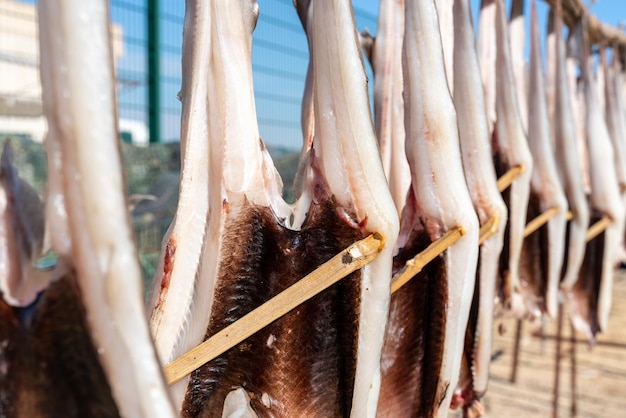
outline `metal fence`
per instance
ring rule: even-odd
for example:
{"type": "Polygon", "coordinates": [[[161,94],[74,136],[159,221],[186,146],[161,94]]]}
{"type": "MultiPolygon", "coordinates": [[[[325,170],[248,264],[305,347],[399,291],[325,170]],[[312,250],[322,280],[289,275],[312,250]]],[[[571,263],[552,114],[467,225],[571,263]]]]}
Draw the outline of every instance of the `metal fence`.
{"type": "MultiPolygon", "coordinates": [[[[119,100],[120,115],[122,119],[139,121],[150,127],[150,114],[158,120],[156,127],[151,127],[151,141],[175,141],[179,139],[180,114],[181,106],[177,96],[181,81],[181,52],[184,9],[184,2],[145,0],[111,0],[112,21],[122,27],[124,53],[118,62],[119,100]],[[158,43],[152,44],[148,33],[155,33],[155,26],[158,33],[158,43]],[[156,58],[151,58],[154,65],[150,66],[150,47],[156,47],[156,58]],[[158,7],[158,13],[151,12],[158,7]]],[[[300,119],[300,104],[308,60],[307,42],[291,0],[259,0],[261,12],[253,37],[253,70],[258,121],[262,137],[270,145],[297,150],[301,146],[300,119]]],[[[366,28],[372,33],[376,31],[377,20],[375,15],[359,8],[357,0],[355,7],[356,20],[359,30],[366,28]]]]}

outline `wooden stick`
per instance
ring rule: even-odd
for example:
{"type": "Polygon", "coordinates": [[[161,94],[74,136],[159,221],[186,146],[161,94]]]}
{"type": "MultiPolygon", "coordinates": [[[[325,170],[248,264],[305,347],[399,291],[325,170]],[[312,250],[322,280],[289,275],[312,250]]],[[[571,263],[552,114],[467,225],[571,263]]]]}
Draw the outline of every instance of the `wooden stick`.
{"type": "Polygon", "coordinates": [[[563,306],[558,303],[557,310],[558,308],[557,325],[556,351],[555,364],[555,370],[553,392],[553,418],[558,418],[559,401],[560,383],[560,375],[561,353],[562,332],[563,324],[563,306]]]}
{"type": "Polygon", "coordinates": [[[545,330],[548,319],[546,315],[542,315],[541,319],[540,334],[541,339],[540,344],[540,351],[541,355],[544,355],[546,351],[546,342],[547,342],[545,330]]]}
{"type": "Polygon", "coordinates": [[[591,241],[601,233],[609,226],[613,223],[612,218],[605,216],[590,227],[587,232],[586,237],[587,242],[591,241]]]}
{"type": "Polygon", "coordinates": [[[500,220],[500,216],[496,213],[488,219],[488,221],[483,225],[481,227],[479,231],[479,246],[487,239],[495,233],[498,229],[498,225],[500,220]]]}
{"type": "Polygon", "coordinates": [[[502,192],[507,189],[518,176],[522,174],[525,170],[525,166],[522,164],[513,167],[497,180],[498,191],[502,192]]]}
{"type": "Polygon", "coordinates": [[[516,329],[514,345],[513,360],[512,369],[510,379],[510,383],[517,383],[517,374],[519,362],[519,356],[521,340],[523,321],[517,318],[516,325],[516,329]]]}
{"type": "MultiPolygon", "coordinates": [[[[465,234],[460,226],[449,231],[440,238],[432,243],[423,251],[407,262],[404,268],[393,277],[391,291],[393,293],[406,284],[413,277],[422,270],[422,268],[453,244],[465,234]]],[[[525,165],[518,165],[513,167],[497,180],[498,189],[501,192],[507,189],[517,177],[523,173],[525,169],[525,165]]],[[[489,219],[480,229],[479,234],[479,245],[496,232],[500,217],[497,213],[489,219]]]]}
{"type": "Polygon", "coordinates": [[[570,373],[571,395],[571,410],[570,408],[571,416],[573,417],[577,416],[577,396],[576,381],[577,377],[576,366],[576,351],[577,347],[576,336],[576,331],[572,320],[570,318],[570,333],[571,359],[570,367],[571,365],[570,373]]]}
{"type": "Polygon", "coordinates": [[[458,226],[449,230],[440,238],[433,242],[423,251],[418,254],[413,258],[407,261],[405,265],[392,279],[391,288],[391,292],[394,293],[409,281],[427,265],[431,261],[462,237],[465,233],[462,227],[458,226]]]}
{"type": "Polygon", "coordinates": [[[523,237],[526,238],[536,231],[544,225],[554,216],[562,210],[558,207],[552,207],[535,218],[529,222],[526,226],[524,230],[523,237]]]}
{"type": "Polygon", "coordinates": [[[164,370],[168,383],[172,384],[178,381],[194,370],[228,350],[309,299],[351,273],[361,268],[374,259],[384,247],[384,239],[379,233],[374,233],[366,238],[356,242],[293,285],[238,320],[217,333],[201,344],[190,350],[182,356],[166,366],[164,370]]]}
{"type": "Polygon", "coordinates": [[[566,220],[568,221],[572,220],[574,216],[573,212],[568,210],[568,212],[566,214],[566,220]]]}

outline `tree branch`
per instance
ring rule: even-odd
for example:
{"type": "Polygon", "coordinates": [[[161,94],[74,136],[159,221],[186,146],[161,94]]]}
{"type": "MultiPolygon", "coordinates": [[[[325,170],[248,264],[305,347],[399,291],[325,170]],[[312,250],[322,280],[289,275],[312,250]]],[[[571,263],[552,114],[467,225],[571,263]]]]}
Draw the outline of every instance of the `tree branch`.
{"type": "MultiPolygon", "coordinates": [[[[587,27],[588,29],[589,40],[591,44],[600,44],[604,43],[610,46],[617,46],[622,51],[626,50],[626,34],[617,28],[613,26],[600,22],[596,17],[591,14],[583,4],[581,0],[560,0],[562,5],[564,22],[571,30],[575,27],[585,13],[588,17],[587,27]]],[[[555,7],[558,0],[543,0],[552,7],[555,7]]]]}

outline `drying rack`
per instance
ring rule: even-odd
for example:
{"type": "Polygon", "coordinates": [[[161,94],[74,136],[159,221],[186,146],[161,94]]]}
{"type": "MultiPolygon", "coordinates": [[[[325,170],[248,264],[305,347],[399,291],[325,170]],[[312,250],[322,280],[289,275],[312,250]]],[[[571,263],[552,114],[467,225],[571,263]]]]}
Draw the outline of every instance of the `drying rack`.
{"type": "MultiPolygon", "coordinates": [[[[353,272],[361,268],[376,258],[385,244],[383,235],[376,233],[354,243],[290,287],[272,298],[238,320],[226,327],[166,366],[164,370],[168,382],[172,384],[180,380],[197,368],[217,357],[298,306],[353,272]]],[[[391,292],[396,292],[430,262],[461,238],[465,234],[462,226],[451,229],[406,263],[404,267],[391,279],[391,292]]],[[[545,224],[548,220],[559,212],[559,208],[551,208],[527,224],[524,233],[524,237],[528,236],[545,224]]],[[[498,188],[502,193],[524,170],[524,166],[515,166],[498,180],[498,188]]],[[[480,229],[479,244],[496,232],[499,219],[498,215],[493,215],[480,229]]],[[[589,229],[588,237],[597,235],[610,224],[610,219],[604,218],[589,229]]]]}
{"type": "MultiPolygon", "coordinates": [[[[353,272],[363,267],[376,258],[385,245],[384,237],[376,232],[348,247],[293,285],[164,367],[164,372],[169,385],[179,381],[196,369],[217,357],[298,306],[353,272]]],[[[626,34],[611,26],[604,24],[588,13],[581,0],[561,0],[564,22],[572,29],[581,18],[586,18],[586,28],[591,44],[603,43],[617,47],[626,57],[626,34]]],[[[409,261],[391,280],[391,293],[396,292],[429,263],[462,237],[465,232],[460,226],[448,231],[409,261]]],[[[555,376],[553,391],[553,416],[558,416],[558,401],[560,382],[561,345],[563,322],[563,308],[559,302],[557,321],[555,376]]],[[[555,207],[547,210],[528,223],[523,231],[525,239],[544,225],[562,209],[555,207]]],[[[571,346],[571,381],[572,393],[571,406],[572,416],[576,415],[576,339],[572,329],[571,346]]],[[[505,191],[524,170],[522,165],[513,167],[497,181],[499,192],[505,191]]],[[[479,245],[496,232],[500,217],[496,214],[481,226],[479,234],[479,245]]],[[[518,365],[522,321],[518,319],[517,324],[511,378],[512,383],[516,381],[518,365]]],[[[587,241],[594,239],[613,223],[609,216],[605,216],[588,228],[587,241]]],[[[543,0],[554,7],[559,0],[543,0]]],[[[574,216],[568,210],[566,218],[569,222],[574,216]]]]}

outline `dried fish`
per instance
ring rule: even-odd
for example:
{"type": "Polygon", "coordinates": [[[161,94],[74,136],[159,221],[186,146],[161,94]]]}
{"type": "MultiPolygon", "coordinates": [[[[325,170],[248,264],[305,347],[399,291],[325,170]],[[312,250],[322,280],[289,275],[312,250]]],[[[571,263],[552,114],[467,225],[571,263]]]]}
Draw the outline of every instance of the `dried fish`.
{"type": "Polygon", "coordinates": [[[412,183],[402,217],[400,237],[397,244],[398,253],[394,260],[394,270],[402,269],[405,262],[452,228],[461,228],[465,235],[428,265],[412,280],[393,295],[382,360],[382,382],[378,416],[446,416],[458,378],[462,358],[465,332],[474,288],[477,258],[478,223],[463,173],[456,115],[447,85],[435,4],[433,0],[406,3],[405,34],[403,51],[407,153],[412,175],[412,183]]]}
{"type": "Polygon", "coordinates": [[[461,150],[466,181],[474,207],[481,225],[485,225],[495,218],[496,232],[486,239],[480,246],[475,290],[465,339],[464,356],[457,392],[452,404],[463,404],[466,410],[480,410],[479,399],[486,392],[491,354],[494,307],[494,296],[500,256],[503,246],[504,234],[508,216],[506,206],[497,187],[497,180],[492,161],[491,138],[485,107],[481,78],[472,25],[469,0],[456,0],[454,6],[454,71],[455,87],[454,101],[457,112],[461,150]]]}
{"type": "MultiPolygon", "coordinates": [[[[375,231],[389,243],[377,259],[194,372],[175,389],[175,401],[184,416],[220,416],[227,411],[245,411],[263,416],[374,416],[380,380],[379,362],[388,308],[392,244],[397,237],[398,219],[381,165],[369,109],[366,79],[349,1],[316,2],[314,6],[299,5],[310,14],[305,25],[310,34],[313,71],[312,94],[315,132],[303,174],[300,197],[292,207],[281,199],[281,181],[259,135],[252,87],[251,40],[259,9],[254,0],[189,2],[185,38],[185,76],[192,80],[204,71],[202,88],[183,89],[183,104],[197,96],[207,113],[187,113],[183,125],[202,126],[208,138],[208,201],[199,206],[206,221],[199,266],[180,278],[188,281],[191,298],[178,300],[165,273],[153,290],[169,303],[154,305],[153,317],[170,318],[169,312],[161,309],[181,303],[187,312],[174,327],[155,336],[166,342],[167,353],[179,353],[211,336],[303,277],[349,244],[375,231]]],[[[167,254],[164,268],[186,262],[177,258],[178,252],[167,254]]],[[[189,144],[207,137],[187,136],[189,144]]]]}

